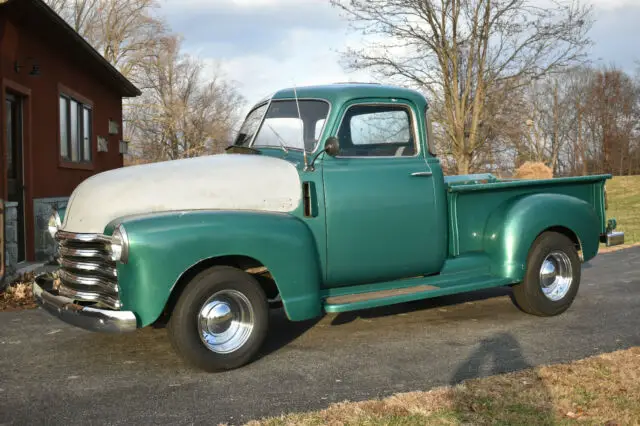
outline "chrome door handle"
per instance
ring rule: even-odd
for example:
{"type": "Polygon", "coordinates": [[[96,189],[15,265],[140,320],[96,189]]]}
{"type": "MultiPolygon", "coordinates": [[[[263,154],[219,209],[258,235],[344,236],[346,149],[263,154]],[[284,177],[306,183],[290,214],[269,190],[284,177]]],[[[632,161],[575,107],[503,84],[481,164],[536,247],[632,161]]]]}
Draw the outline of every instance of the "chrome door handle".
{"type": "Polygon", "coordinates": [[[411,176],[420,177],[430,177],[432,176],[432,172],[414,172],[416,173],[412,173],[411,176]]]}

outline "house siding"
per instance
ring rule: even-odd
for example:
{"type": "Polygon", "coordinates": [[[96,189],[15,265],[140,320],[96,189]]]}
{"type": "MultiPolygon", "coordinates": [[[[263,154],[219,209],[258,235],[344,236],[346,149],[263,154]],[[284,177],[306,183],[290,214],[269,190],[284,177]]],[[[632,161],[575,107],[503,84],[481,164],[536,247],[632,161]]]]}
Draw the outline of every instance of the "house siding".
{"type": "Polygon", "coordinates": [[[21,17],[12,17],[10,8],[0,12],[0,76],[2,84],[2,102],[0,106],[0,127],[3,156],[0,191],[0,198],[6,198],[6,130],[3,126],[6,113],[3,109],[5,94],[18,88],[27,92],[24,105],[24,132],[23,136],[26,240],[26,255],[28,261],[43,260],[51,250],[51,242],[47,242],[45,236],[47,221],[42,219],[50,206],[63,203],[70,195],[76,186],[89,177],[100,172],[123,166],[123,158],[119,151],[119,144],[122,137],[122,101],[120,92],[97,76],[82,61],[88,59],[44,32],[38,30],[37,25],[21,17]],[[67,167],[59,160],[59,93],[78,95],[92,103],[92,165],[87,169],[67,167]],[[97,137],[105,137],[108,143],[108,152],[97,152],[97,137]],[[118,135],[109,135],[109,120],[118,123],[118,135]],[[40,76],[29,76],[33,62],[32,57],[39,66],[40,76]],[[24,66],[18,73],[14,68],[15,60],[24,66]]]}

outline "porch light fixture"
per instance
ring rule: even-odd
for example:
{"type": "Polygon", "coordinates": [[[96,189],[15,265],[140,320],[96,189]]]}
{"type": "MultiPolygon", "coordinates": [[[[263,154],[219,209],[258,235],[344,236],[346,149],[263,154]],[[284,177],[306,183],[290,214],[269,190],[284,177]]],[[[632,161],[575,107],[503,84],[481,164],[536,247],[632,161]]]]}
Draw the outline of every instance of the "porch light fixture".
{"type": "MultiPolygon", "coordinates": [[[[33,57],[28,57],[25,59],[25,63],[29,61],[33,62],[32,63],[32,67],[31,70],[28,75],[33,76],[39,76],[40,74],[40,67],[39,65],[33,57]]],[[[26,66],[23,62],[22,66],[18,60],[17,60],[15,61],[14,62],[14,70],[16,73],[20,73],[21,69],[25,67],[26,66]]]]}

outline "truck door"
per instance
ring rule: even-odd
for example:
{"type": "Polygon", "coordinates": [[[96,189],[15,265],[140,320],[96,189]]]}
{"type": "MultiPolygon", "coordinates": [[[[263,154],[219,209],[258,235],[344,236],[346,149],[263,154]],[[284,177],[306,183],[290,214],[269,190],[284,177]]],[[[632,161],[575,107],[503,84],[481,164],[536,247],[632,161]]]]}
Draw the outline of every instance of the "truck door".
{"type": "Polygon", "coordinates": [[[345,107],[341,121],[334,134],[339,139],[340,153],[335,157],[325,156],[323,160],[323,175],[325,191],[327,243],[327,287],[352,285],[426,275],[439,272],[445,260],[446,230],[438,216],[446,214],[437,203],[436,190],[442,190],[435,182],[442,179],[441,170],[431,170],[425,158],[424,145],[419,141],[424,140],[424,117],[418,117],[415,108],[407,100],[354,102],[345,107]]]}

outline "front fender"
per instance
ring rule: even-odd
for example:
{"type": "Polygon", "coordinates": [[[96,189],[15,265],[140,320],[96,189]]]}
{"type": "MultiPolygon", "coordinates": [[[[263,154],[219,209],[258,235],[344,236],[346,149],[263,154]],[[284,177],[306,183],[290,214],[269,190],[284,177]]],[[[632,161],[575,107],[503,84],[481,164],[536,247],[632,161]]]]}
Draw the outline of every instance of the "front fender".
{"type": "Polygon", "coordinates": [[[585,262],[594,257],[598,252],[600,227],[599,218],[594,208],[588,203],[578,198],[561,194],[542,193],[523,196],[507,202],[493,213],[488,220],[484,235],[484,247],[492,262],[492,272],[497,275],[520,281],[524,278],[529,250],[537,237],[543,232],[551,228],[564,228],[576,235],[580,242],[585,262]]]}
{"type": "Polygon", "coordinates": [[[65,206],[57,209],[56,210],[56,211],[58,214],[62,224],[64,222],[67,207],[65,206]]]}
{"type": "Polygon", "coordinates": [[[256,212],[218,211],[196,211],[159,214],[120,221],[125,227],[129,240],[129,256],[127,264],[118,264],[118,273],[123,309],[133,311],[138,319],[138,326],[143,327],[152,323],[160,316],[178,279],[186,270],[204,260],[224,256],[241,255],[256,259],[269,269],[279,289],[286,313],[291,320],[303,320],[321,315],[320,293],[321,283],[321,271],[314,239],[307,225],[299,219],[288,214],[256,212]]]}

